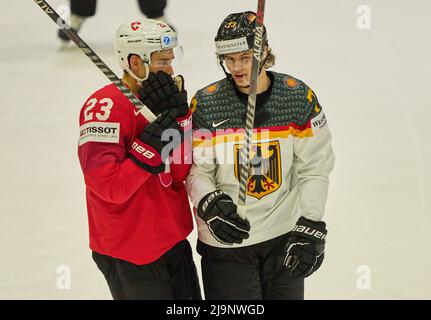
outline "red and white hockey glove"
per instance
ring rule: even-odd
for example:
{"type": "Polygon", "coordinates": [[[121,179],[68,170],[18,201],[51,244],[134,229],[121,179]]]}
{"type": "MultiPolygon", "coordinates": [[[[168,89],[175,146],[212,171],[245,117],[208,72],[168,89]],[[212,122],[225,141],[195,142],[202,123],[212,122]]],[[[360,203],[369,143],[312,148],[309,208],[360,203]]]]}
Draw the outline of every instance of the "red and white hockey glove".
{"type": "Polygon", "coordinates": [[[320,267],[324,258],[324,251],[327,232],[325,222],[321,221],[316,222],[300,216],[295,226],[291,232],[289,240],[285,247],[285,252],[282,263],[283,268],[290,274],[291,278],[308,277],[320,267]]]}
{"type": "Polygon", "coordinates": [[[139,138],[134,141],[129,151],[129,156],[135,163],[149,172],[155,174],[157,174],[165,171],[166,161],[176,147],[181,144],[184,138],[183,130],[181,129],[176,120],[178,116],[178,109],[172,109],[164,112],[153,122],[146,125],[139,138]],[[163,133],[167,133],[167,137],[173,137],[172,141],[162,141],[163,133]]]}

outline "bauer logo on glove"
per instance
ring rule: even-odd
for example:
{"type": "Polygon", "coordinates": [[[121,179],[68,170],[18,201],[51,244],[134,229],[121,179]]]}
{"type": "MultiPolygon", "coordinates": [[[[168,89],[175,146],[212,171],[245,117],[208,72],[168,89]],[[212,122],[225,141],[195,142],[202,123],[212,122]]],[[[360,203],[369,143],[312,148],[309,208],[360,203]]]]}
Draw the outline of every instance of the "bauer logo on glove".
{"type": "Polygon", "coordinates": [[[249,237],[250,225],[249,221],[246,219],[242,219],[237,213],[237,207],[229,196],[220,190],[215,190],[202,198],[197,209],[198,216],[205,221],[213,237],[222,244],[231,245],[235,243],[240,244],[249,237]]]}
{"type": "Polygon", "coordinates": [[[283,256],[282,266],[289,274],[291,278],[307,277],[319,269],[323,261],[326,236],[327,235],[326,224],[322,221],[312,221],[301,216],[292,231],[288,242],[285,247],[285,252],[283,256]]]}

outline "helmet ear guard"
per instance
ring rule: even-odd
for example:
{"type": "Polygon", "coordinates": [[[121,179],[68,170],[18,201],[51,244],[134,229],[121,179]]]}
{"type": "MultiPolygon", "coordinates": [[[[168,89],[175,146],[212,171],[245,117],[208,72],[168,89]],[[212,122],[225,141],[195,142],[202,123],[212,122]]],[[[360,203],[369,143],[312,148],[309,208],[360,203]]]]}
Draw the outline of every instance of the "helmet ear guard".
{"type": "Polygon", "coordinates": [[[134,79],[138,82],[142,82],[146,80],[147,80],[148,77],[150,72],[149,67],[149,63],[148,63],[144,61],[143,62],[145,70],[145,77],[143,78],[139,78],[130,68],[130,66],[128,66],[123,70],[126,72],[134,79]]]}

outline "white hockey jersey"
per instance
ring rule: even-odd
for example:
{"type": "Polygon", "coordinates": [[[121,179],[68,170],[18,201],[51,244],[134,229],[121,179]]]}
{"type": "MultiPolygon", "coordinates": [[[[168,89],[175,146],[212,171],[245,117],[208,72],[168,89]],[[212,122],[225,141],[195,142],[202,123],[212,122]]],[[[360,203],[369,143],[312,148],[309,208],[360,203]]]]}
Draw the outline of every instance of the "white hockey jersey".
{"type": "MultiPolygon", "coordinates": [[[[256,115],[259,124],[254,129],[250,156],[251,162],[247,184],[247,217],[251,224],[250,237],[242,243],[229,246],[221,244],[211,234],[206,223],[195,214],[199,239],[206,244],[217,247],[236,247],[252,245],[271,239],[291,231],[300,215],[317,222],[323,218],[328,189],[328,177],[333,168],[335,159],[331,144],[331,135],[325,115],[313,91],[301,81],[288,75],[271,72],[273,81],[269,98],[256,115]],[[262,109],[268,116],[263,119],[259,119],[262,109]]],[[[206,194],[220,188],[236,203],[238,199],[239,185],[238,173],[240,160],[240,151],[243,146],[246,106],[239,98],[230,80],[223,79],[198,91],[192,100],[191,107],[193,111],[193,165],[186,182],[186,187],[193,204],[196,208],[201,200],[206,194]]]]}

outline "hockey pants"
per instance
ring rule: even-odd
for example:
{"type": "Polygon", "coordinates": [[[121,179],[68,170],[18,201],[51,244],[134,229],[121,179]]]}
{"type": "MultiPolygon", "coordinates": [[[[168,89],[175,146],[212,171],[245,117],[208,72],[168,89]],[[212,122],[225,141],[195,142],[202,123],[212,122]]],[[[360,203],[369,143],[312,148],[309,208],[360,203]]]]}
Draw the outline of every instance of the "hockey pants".
{"type": "Polygon", "coordinates": [[[207,245],[199,240],[197,246],[198,253],[202,256],[201,260],[202,276],[204,287],[205,299],[216,300],[264,300],[268,299],[277,300],[304,300],[304,279],[300,278],[292,280],[279,266],[284,247],[290,234],[286,234],[264,242],[249,246],[236,248],[219,248],[207,245]]]}
{"type": "Polygon", "coordinates": [[[160,258],[152,263],[144,265],[136,265],[132,263],[105,255],[93,251],[93,259],[104,276],[107,281],[110,291],[114,300],[201,300],[201,296],[197,272],[192,257],[192,251],[188,240],[183,240],[173,247],[160,258]]]}

